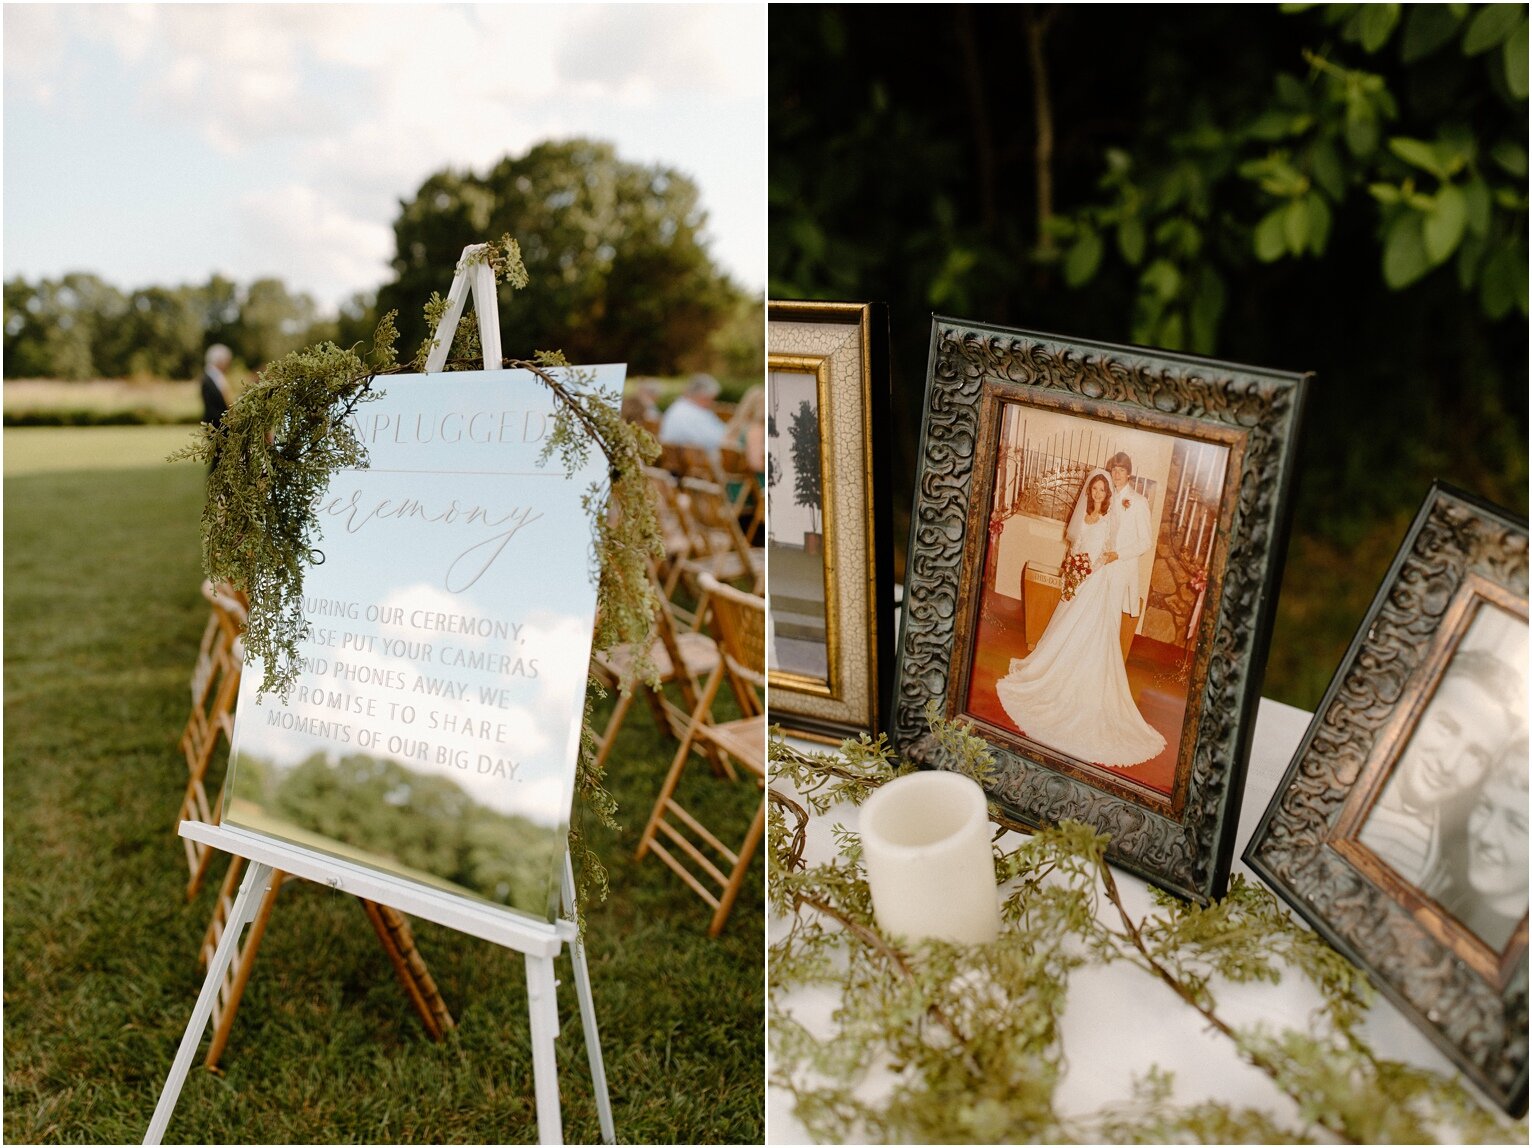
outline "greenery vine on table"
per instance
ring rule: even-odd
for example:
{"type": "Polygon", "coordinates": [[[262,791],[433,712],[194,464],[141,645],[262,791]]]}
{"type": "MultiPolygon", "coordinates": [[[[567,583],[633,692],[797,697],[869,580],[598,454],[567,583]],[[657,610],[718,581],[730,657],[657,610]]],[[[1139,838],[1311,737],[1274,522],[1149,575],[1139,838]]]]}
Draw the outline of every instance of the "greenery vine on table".
{"type": "MultiPolygon", "coordinates": [[[[299,645],[308,632],[302,601],[305,570],[323,559],[313,506],[337,471],[368,466],[367,453],[350,418],[359,405],[379,397],[376,379],[423,369],[435,339],[428,339],[410,364],[398,359],[396,313],[388,312],[377,327],[370,355],[326,341],[274,360],[228,410],[218,428],[204,424],[196,440],[171,458],[200,460],[211,465],[202,523],[204,566],[209,578],[245,589],[251,606],[243,645],[264,669],[259,691],[286,695],[300,671],[299,645]]],[[[531,359],[505,359],[499,366],[529,371],[558,401],[540,463],[556,454],[568,474],[583,466],[594,443],[609,460],[609,482],[592,484],[581,499],[594,535],[598,574],[596,650],[636,641],[641,654],[628,679],[655,677],[646,653],[654,606],[648,563],[664,553],[644,466],[658,455],[658,444],[646,430],[621,418],[619,410],[592,386],[592,374],[571,368],[559,351],[537,351],[531,359]]],[[[594,766],[591,705],[605,691],[593,676],[589,681],[576,790],[586,811],[615,829],[615,803],[602,784],[602,772],[594,766]]],[[[516,241],[507,235],[499,243],[480,246],[464,263],[488,263],[498,282],[523,290],[529,279],[516,241]]],[[[575,823],[570,834],[581,898],[606,895],[606,872],[575,823]]],[[[455,330],[445,370],[478,369],[483,355],[476,322],[464,314],[455,330]]],[[[435,292],[424,308],[427,329],[435,332],[448,304],[435,292]]]]}
{"type": "MultiPolygon", "coordinates": [[[[1380,1058],[1359,1033],[1374,992],[1363,973],[1290,917],[1270,893],[1236,876],[1225,899],[1203,908],[1155,891],[1156,911],[1138,920],[1126,908],[1104,855],[1107,839],[1088,826],[1068,821],[996,854],[997,880],[1009,883],[1000,938],[991,945],[962,947],[934,941],[905,948],[877,928],[861,866],[859,838],[838,824],[831,828],[840,854],[826,865],[804,861],[808,823],[842,801],[858,804],[885,781],[912,769],[896,761],[884,738],[847,741],[838,754],[805,754],[785,744],[774,730],[770,753],[773,781],[789,781],[802,801],[770,789],[770,907],[793,923],[770,951],[772,1083],[794,1095],[796,1116],[821,1141],[961,1143],[1096,1142],[1304,1142],[1320,1130],[1345,1142],[1526,1141],[1527,1128],[1485,1108],[1454,1079],[1380,1058]],[[1068,1063],[1059,1028],[1073,971],[1120,962],[1132,964],[1159,980],[1297,1104],[1294,1126],[1261,1111],[1212,1101],[1180,1106],[1173,1101],[1173,1076],[1156,1068],[1133,1082],[1131,1100],[1083,1117],[1065,1116],[1055,1102],[1068,1063]],[[1286,967],[1311,981],[1322,1001],[1306,1031],[1235,1025],[1218,1009],[1216,983],[1277,982],[1286,967]],[[841,993],[834,1034],[820,1040],[780,1004],[784,988],[821,984],[841,993]],[[892,1086],[881,1101],[868,1100],[856,1087],[868,1066],[881,1060],[895,1068],[892,1086]]],[[[986,744],[962,724],[943,721],[927,714],[954,767],[982,781],[994,766],[986,744]]]]}

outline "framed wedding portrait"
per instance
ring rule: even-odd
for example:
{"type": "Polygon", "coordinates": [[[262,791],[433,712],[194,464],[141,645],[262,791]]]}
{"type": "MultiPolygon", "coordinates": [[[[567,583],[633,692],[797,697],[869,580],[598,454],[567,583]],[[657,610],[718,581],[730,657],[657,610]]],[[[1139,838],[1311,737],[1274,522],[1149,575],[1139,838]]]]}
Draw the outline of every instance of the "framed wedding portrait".
{"type": "Polygon", "coordinates": [[[768,302],[767,464],[768,658],[768,709],[770,722],[796,734],[829,741],[880,730],[885,722],[893,652],[892,556],[886,456],[888,437],[887,309],[875,303],[768,302]]]}
{"type": "Polygon", "coordinates": [[[922,764],[940,768],[942,751],[927,729],[926,708],[933,700],[944,717],[968,722],[992,748],[997,766],[989,795],[1006,818],[1026,827],[1080,819],[1109,835],[1108,859],[1184,897],[1204,902],[1224,892],[1283,540],[1294,434],[1301,412],[1304,376],[936,318],[909,555],[894,716],[894,745],[922,764]]]}
{"type": "Polygon", "coordinates": [[[1488,1094],[1512,1115],[1525,1114],[1527,1101],[1528,733],[1527,529],[1524,521],[1441,483],[1431,490],[1246,852],[1246,862],[1339,950],[1367,970],[1376,984],[1488,1094]]]}

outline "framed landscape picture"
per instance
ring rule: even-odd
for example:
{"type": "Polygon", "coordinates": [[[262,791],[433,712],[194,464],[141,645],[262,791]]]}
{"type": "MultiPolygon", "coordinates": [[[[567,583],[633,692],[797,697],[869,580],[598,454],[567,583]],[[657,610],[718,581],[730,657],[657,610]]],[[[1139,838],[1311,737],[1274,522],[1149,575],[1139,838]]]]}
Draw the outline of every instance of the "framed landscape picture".
{"type": "Polygon", "coordinates": [[[888,444],[888,337],[886,309],[877,303],[769,302],[767,416],[768,708],[771,722],[795,733],[835,741],[884,726],[893,654],[892,557],[886,455],[888,444]]]}
{"type": "Polygon", "coordinates": [[[1527,1105],[1528,721],[1527,524],[1458,490],[1433,486],[1246,852],[1247,863],[1332,943],[1355,962],[1503,1108],[1522,1115],[1527,1105]]]}
{"type": "Polygon", "coordinates": [[[1223,893],[1281,556],[1294,436],[1301,412],[1305,377],[938,318],[934,322],[896,684],[893,732],[896,748],[925,766],[942,767],[941,750],[928,731],[927,708],[970,722],[993,749],[998,768],[989,793],[1007,817],[1027,827],[1079,819],[1110,835],[1109,859],[1182,896],[1203,901],[1223,893]]]}

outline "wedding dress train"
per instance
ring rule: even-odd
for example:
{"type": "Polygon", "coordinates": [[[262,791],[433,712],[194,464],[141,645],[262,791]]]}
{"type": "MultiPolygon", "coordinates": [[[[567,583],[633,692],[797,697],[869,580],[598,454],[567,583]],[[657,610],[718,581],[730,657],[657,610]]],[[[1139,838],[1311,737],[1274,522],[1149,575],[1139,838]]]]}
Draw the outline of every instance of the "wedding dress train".
{"type": "Polygon", "coordinates": [[[1089,553],[1092,572],[1079,584],[1072,599],[1060,602],[1036,647],[1026,658],[1012,659],[1009,672],[995,687],[1005,713],[1027,738],[1088,763],[1120,768],[1151,760],[1163,750],[1166,739],[1142,717],[1133,699],[1120,649],[1122,587],[1118,562],[1102,564],[1101,557],[1108,549],[1109,521],[1105,515],[1096,523],[1081,526],[1073,551],[1089,553]]]}

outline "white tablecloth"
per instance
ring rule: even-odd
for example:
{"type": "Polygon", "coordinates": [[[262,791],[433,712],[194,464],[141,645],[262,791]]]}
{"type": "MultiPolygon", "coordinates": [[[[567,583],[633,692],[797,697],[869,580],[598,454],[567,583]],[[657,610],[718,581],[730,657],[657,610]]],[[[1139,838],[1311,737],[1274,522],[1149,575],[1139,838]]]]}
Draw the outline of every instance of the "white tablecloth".
{"type": "MultiPolygon", "coordinates": [[[[1130,1096],[1130,1082],[1155,1065],[1175,1075],[1175,1100],[1185,1104],[1210,1099],[1264,1110],[1297,1129],[1296,1106],[1261,1072],[1241,1062],[1229,1040],[1210,1030],[1170,989],[1135,967],[1121,964],[1079,969],[1070,978],[1067,1011],[1060,1027],[1069,1070],[1056,1095],[1063,1115],[1085,1115],[1130,1096]]],[[[1235,849],[1234,871],[1256,880],[1240,858],[1312,717],[1308,712],[1263,698],[1259,709],[1235,849]]],[[[1318,995],[1296,971],[1277,985],[1214,985],[1221,1016],[1238,1026],[1262,1021],[1275,1028],[1307,1029],[1307,1018],[1320,1002],[1318,995]]],[[[1385,999],[1377,998],[1363,1032],[1377,1053],[1428,1069],[1451,1073],[1451,1063],[1385,999]]],[[[829,1036],[838,994],[820,988],[786,990],[772,985],[773,998],[820,1037],[829,1036]]],[[[767,1089],[767,1143],[810,1143],[809,1133],[793,1115],[791,1094],[774,1087],[767,1089]]],[[[805,858],[811,863],[827,861],[835,852],[829,829],[835,821],[855,830],[857,808],[845,804],[812,821],[805,858]]],[[[1116,877],[1126,906],[1139,919],[1153,908],[1146,882],[1118,870],[1116,877]]],[[[874,1070],[857,1091],[874,1098],[888,1083],[874,1070]]],[[[784,935],[789,922],[778,917],[768,923],[768,939],[774,942],[784,935]]]]}

